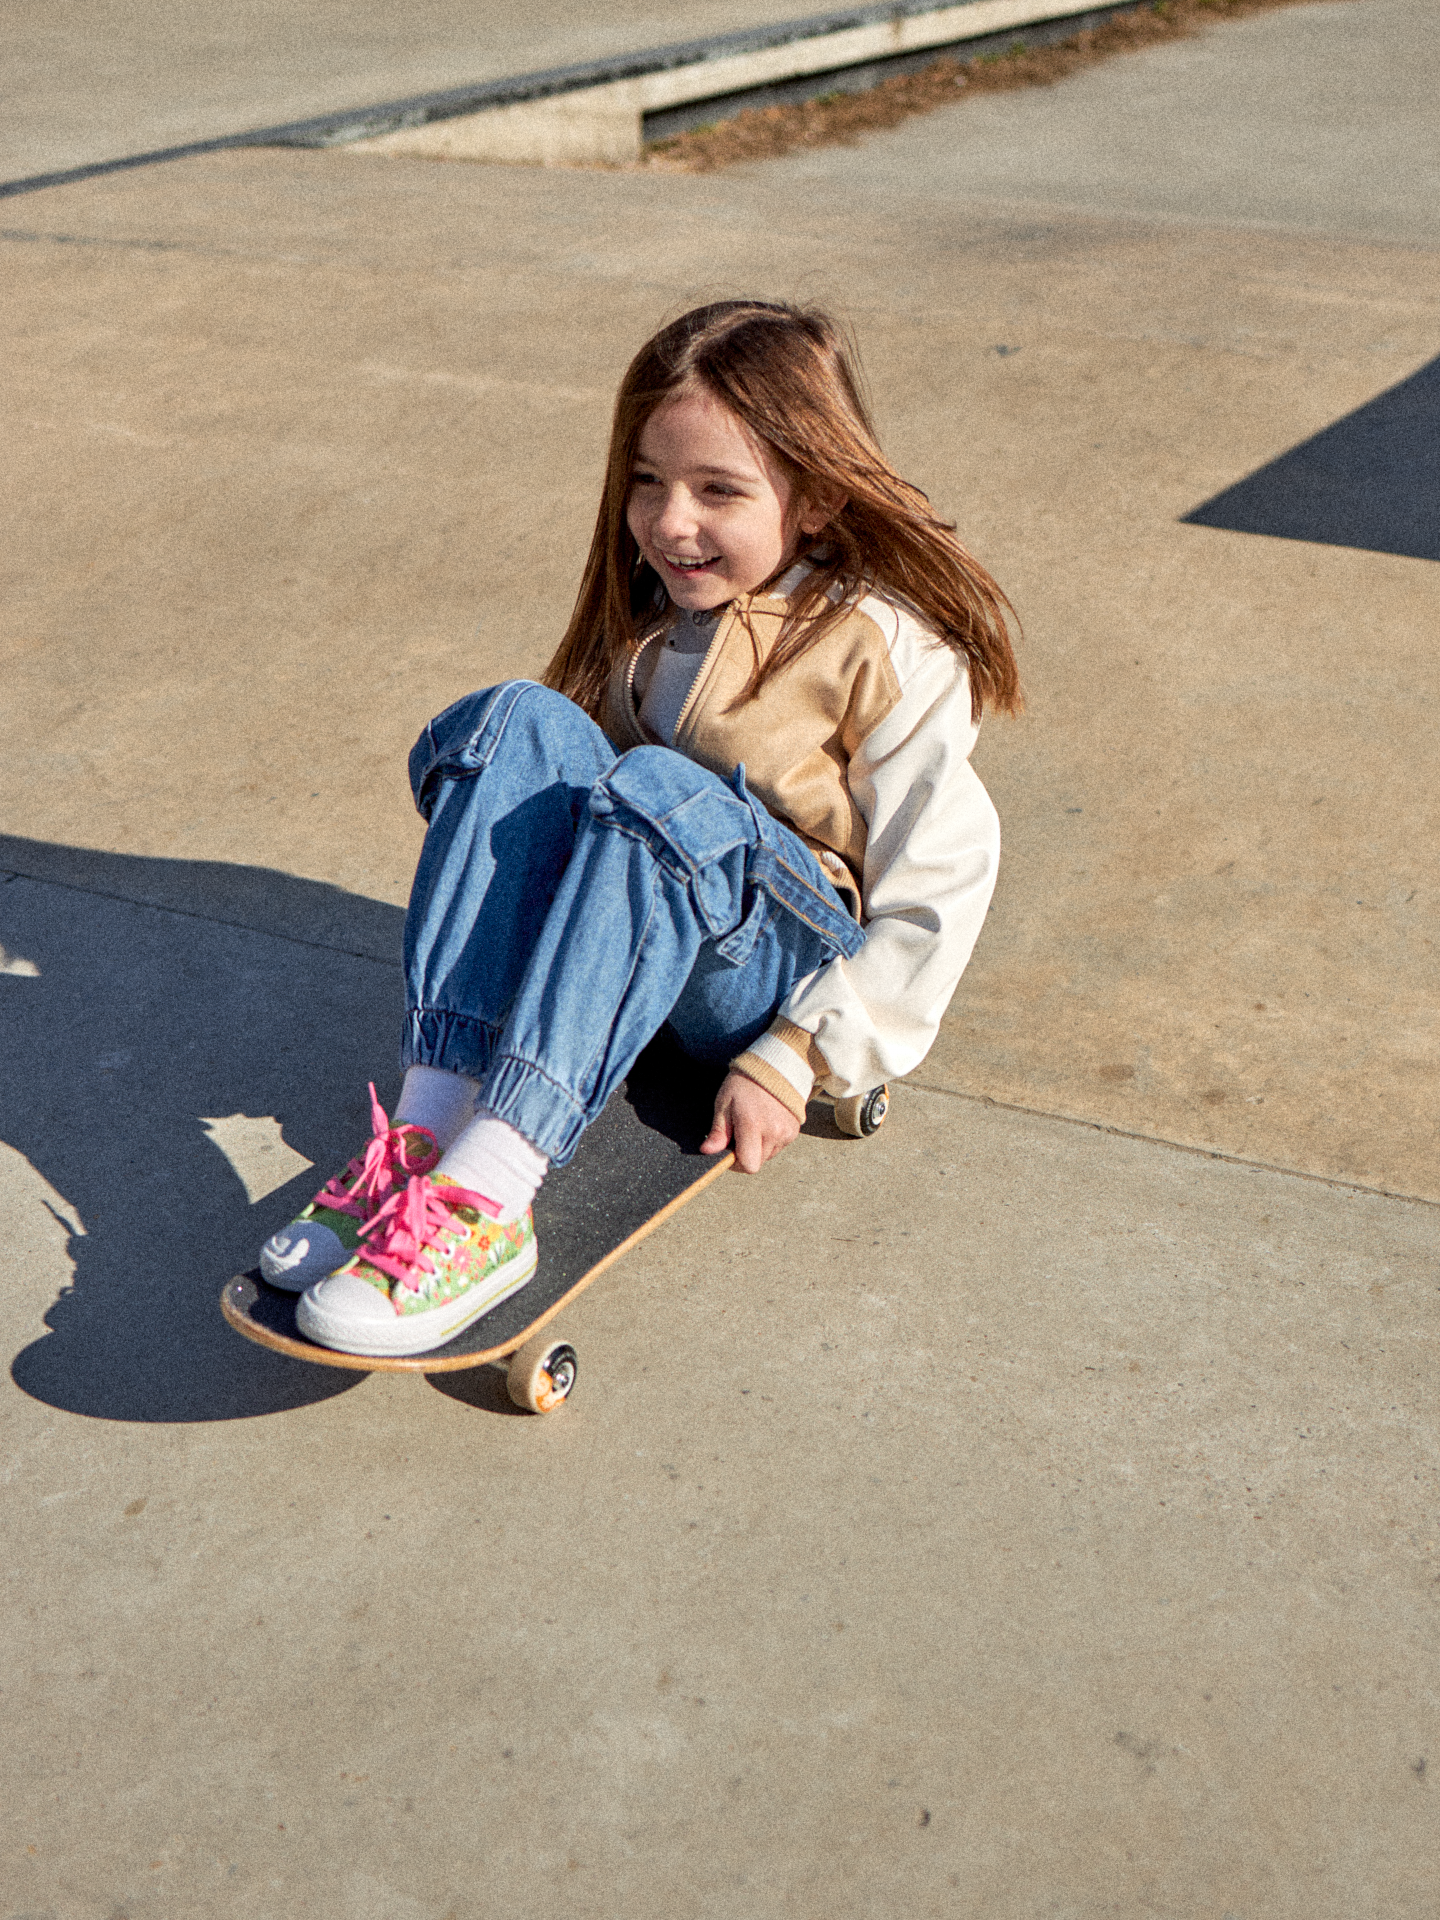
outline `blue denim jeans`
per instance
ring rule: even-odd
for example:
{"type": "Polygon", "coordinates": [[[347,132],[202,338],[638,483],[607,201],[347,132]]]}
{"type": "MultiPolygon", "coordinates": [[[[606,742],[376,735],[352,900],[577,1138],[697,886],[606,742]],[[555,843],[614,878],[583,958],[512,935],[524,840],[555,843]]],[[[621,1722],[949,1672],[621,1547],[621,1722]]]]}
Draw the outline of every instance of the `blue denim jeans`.
{"type": "Polygon", "coordinates": [[[746,793],[742,767],[729,783],[664,746],[638,748],[618,757],[605,735],[573,702],[534,683],[518,680],[468,696],[429,723],[409,757],[412,789],[428,827],[404,928],[407,1013],[401,1061],[461,1072],[480,1081],[477,1107],[512,1124],[556,1164],[563,1164],[648,1041],[667,1023],[685,1051],[700,1060],[728,1061],[765,1030],[795,982],[838,954],[853,955],[865,937],[807,846],[746,793]]]}

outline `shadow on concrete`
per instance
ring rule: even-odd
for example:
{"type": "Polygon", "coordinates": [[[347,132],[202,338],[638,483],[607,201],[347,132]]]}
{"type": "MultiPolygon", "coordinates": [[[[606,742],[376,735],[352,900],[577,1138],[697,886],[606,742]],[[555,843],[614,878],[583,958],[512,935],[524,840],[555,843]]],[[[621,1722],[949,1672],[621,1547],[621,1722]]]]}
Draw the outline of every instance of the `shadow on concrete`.
{"type": "Polygon", "coordinates": [[[1440,361],[1439,357],[1407,379],[1184,516],[1187,524],[1440,561],[1440,361]]]}
{"type": "Polygon", "coordinates": [[[470,1368],[424,1375],[431,1387],[447,1397],[473,1409],[497,1415],[528,1419],[533,1417],[527,1410],[517,1406],[510,1398],[505,1367],[495,1363],[470,1368]]]}
{"type": "Polygon", "coordinates": [[[0,981],[0,1134],[54,1190],[69,1238],[74,1280],[43,1316],[48,1331],[17,1354],[11,1375],[25,1393],[66,1411],[120,1421],[228,1420],[293,1409],[348,1390],[367,1376],[306,1366],[250,1345],[222,1323],[217,1296],[228,1275],[253,1264],[258,1247],[369,1134],[365,1082],[373,1076],[387,1105],[397,1090],[402,910],[328,886],[258,869],[91,853],[0,836],[0,937],[11,959],[0,981]],[[228,1157],[204,1123],[231,1120],[228,1157]]]}

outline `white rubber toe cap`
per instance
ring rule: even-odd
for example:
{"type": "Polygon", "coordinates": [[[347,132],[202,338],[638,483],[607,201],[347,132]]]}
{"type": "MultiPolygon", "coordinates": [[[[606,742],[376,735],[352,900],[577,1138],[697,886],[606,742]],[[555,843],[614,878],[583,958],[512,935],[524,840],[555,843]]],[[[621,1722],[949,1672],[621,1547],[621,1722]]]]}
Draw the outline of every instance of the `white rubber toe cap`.
{"type": "Polygon", "coordinates": [[[309,1287],[298,1304],[296,1318],[299,1331],[311,1341],[340,1350],[381,1355],[397,1350],[397,1315],[387,1295],[350,1272],[334,1274],[309,1287]]]}
{"type": "Polygon", "coordinates": [[[398,1314],[388,1294],[349,1271],[339,1271],[310,1287],[298,1303],[296,1318],[299,1331],[316,1344],[352,1354],[380,1357],[403,1357],[429,1352],[452,1339],[471,1323],[525,1285],[536,1271],[537,1247],[532,1237],[526,1249],[491,1275],[483,1285],[477,1283],[439,1306],[398,1314]]]}

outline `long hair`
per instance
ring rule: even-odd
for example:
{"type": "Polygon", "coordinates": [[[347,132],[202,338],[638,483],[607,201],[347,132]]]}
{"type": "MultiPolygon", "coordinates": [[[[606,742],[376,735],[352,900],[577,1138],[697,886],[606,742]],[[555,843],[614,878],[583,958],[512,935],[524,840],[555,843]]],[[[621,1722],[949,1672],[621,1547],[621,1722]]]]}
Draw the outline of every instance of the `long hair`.
{"type": "Polygon", "coordinates": [[[968,664],[975,719],[987,707],[1018,713],[1022,697],[1005,616],[1014,609],[986,570],[959,544],[952,524],[937,517],[924,494],[900,477],[880,450],[850,357],[836,325],[821,311],[759,301],[729,300],[698,307],[662,329],[635,355],[617,394],[602,500],[574,612],[545,676],[545,684],[564,693],[598,720],[611,671],[636,640],[638,624],[660,599],[659,581],[640,556],[625,515],[639,440],[647,419],[663,402],[683,391],[703,390],[723,404],[779,460],[799,498],[843,495],[846,504],[799,552],[812,566],[794,595],[772,652],[756,664],[746,698],[813,644],[871,588],[887,591],[915,610],[968,664]]]}

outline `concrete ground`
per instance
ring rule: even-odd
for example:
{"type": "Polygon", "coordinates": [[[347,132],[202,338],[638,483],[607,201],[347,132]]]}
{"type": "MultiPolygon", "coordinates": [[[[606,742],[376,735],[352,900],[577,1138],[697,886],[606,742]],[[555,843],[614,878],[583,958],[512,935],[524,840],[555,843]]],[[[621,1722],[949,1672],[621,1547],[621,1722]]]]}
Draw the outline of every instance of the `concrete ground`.
{"type": "Polygon", "coordinates": [[[1428,1920],[1435,1907],[1440,1458],[1434,1380],[1440,1208],[1436,1145],[1436,368],[1440,345],[1436,147],[1389,133],[1434,46],[1420,0],[1340,0],[1258,16],[1039,92],[968,102],[863,145],[697,179],[246,151],[12,200],[4,228],[7,430],[0,942],[0,1184],[12,1260],[0,1310],[13,1368],[0,1408],[10,1622],[0,1766],[0,1919],[462,1920],[514,1916],[1162,1916],[1173,1920],[1428,1920]],[[1026,719],[988,724],[977,757],[1007,831],[1001,891],[940,1042],[871,1143],[840,1143],[820,1124],[756,1181],[723,1180],[566,1317],[583,1366],[575,1401],[549,1421],[510,1414],[498,1374],[368,1377],[304,1368],[243,1345],[218,1318],[218,1287],[363,1134],[365,1078],[393,1095],[398,922],[418,841],[402,757],[426,715],[477,683],[542,665],[575,590],[616,375],[644,333],[687,302],[741,288],[828,301],[855,326],[888,445],[1009,587],[1025,622],[1026,719]],[[1290,167],[1269,132],[1312,109],[1325,133],[1290,167]]]}

